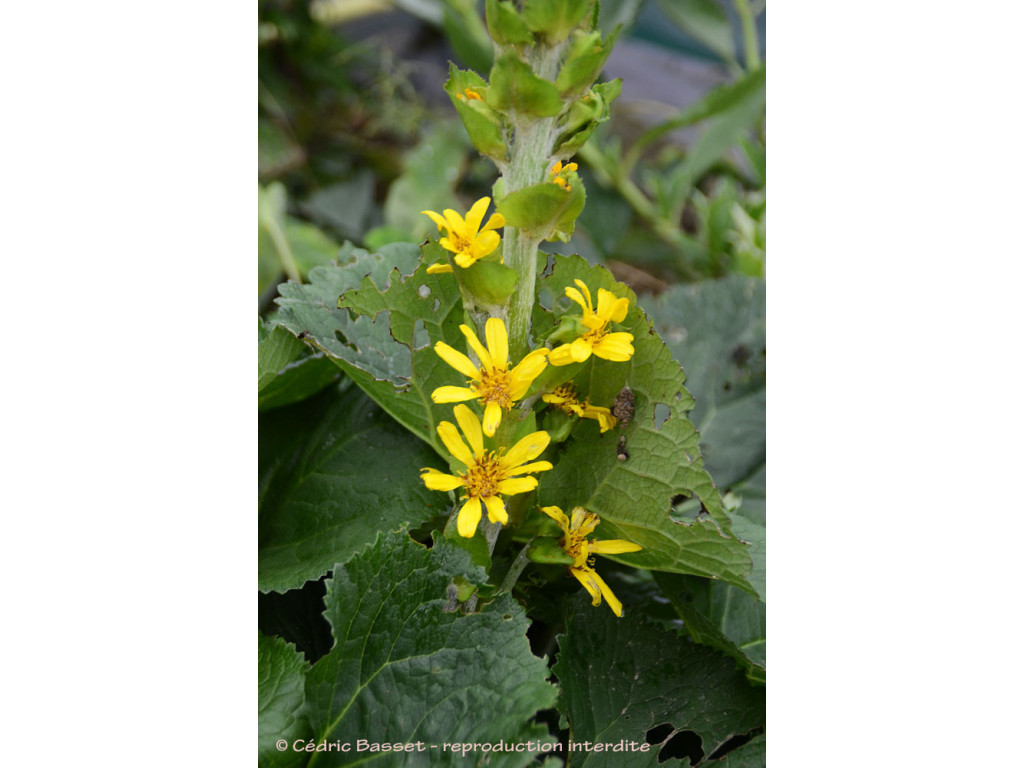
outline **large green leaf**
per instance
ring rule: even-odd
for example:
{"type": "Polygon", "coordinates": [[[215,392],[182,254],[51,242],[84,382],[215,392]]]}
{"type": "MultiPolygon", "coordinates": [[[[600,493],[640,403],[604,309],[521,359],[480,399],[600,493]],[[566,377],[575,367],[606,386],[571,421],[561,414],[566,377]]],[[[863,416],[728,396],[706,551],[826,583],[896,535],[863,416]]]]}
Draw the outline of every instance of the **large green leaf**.
{"type": "Polygon", "coordinates": [[[259,637],[259,683],[258,687],[259,707],[259,765],[264,768],[288,768],[302,765],[305,760],[301,753],[277,749],[277,743],[283,740],[290,746],[295,740],[309,738],[310,728],[305,716],[301,712],[304,700],[305,675],[310,666],[292,646],[278,637],[267,636],[260,632],[259,637]]]}
{"type": "MultiPolygon", "coordinates": [[[[699,575],[723,580],[753,592],[747,580],[751,565],[749,547],[732,534],[730,520],[713,480],[704,467],[697,431],[685,414],[694,404],[683,383],[685,375],[636,303],[635,293],[621,285],[603,268],[592,267],[579,257],[556,257],[552,274],[541,281],[541,303],[555,301],[554,318],[578,308],[564,297],[564,288],[578,278],[586,284],[596,300],[599,286],[630,298],[630,311],[620,328],[633,334],[635,354],[629,362],[613,362],[591,357],[576,376],[576,385],[595,405],[610,406],[622,387],[631,387],[636,409],[628,426],[600,436],[595,422],[587,420],[577,425],[563,455],[555,461],[555,468],[542,479],[539,494],[542,505],[555,504],[565,509],[581,505],[601,516],[598,538],[624,538],[642,545],[644,551],[610,557],[631,566],[699,575]],[[706,512],[689,521],[676,521],[670,515],[674,499],[695,496],[706,512]]],[[[554,322],[545,310],[537,308],[534,325],[541,333],[554,322]]]]}
{"type": "Polygon", "coordinates": [[[596,751],[592,745],[631,742],[638,746],[645,745],[647,731],[668,724],[661,735],[667,742],[672,734],[692,730],[700,739],[700,750],[709,756],[734,736],[741,736],[763,728],[765,720],[764,689],[749,685],[733,661],[704,646],[692,644],[675,632],[667,631],[629,615],[617,619],[608,609],[591,607],[588,599],[580,598],[567,624],[565,635],[560,635],[557,662],[552,670],[559,680],[573,743],[591,742],[591,748],[572,752],[569,768],[595,768],[628,766],[658,766],[660,742],[645,752],[596,751]]]}
{"type": "Polygon", "coordinates": [[[285,328],[274,326],[265,330],[261,319],[261,336],[258,357],[259,385],[259,410],[265,410],[297,402],[316,393],[336,379],[340,373],[336,365],[332,364],[322,353],[310,354],[307,346],[285,328]]]}
{"type": "Polygon", "coordinates": [[[428,448],[412,438],[356,388],[345,382],[340,391],[334,387],[300,404],[265,412],[260,417],[259,589],[281,591],[301,586],[307,580],[319,578],[333,565],[374,540],[379,530],[422,521],[444,509],[446,495],[425,490],[416,470],[437,460],[428,448]]]}
{"type": "MultiPolygon", "coordinates": [[[[482,584],[485,572],[471,564],[468,554],[439,538],[429,550],[399,532],[383,537],[344,565],[338,564],[328,585],[325,614],[335,635],[335,647],[310,669],[304,691],[315,740],[353,744],[351,754],[316,752],[307,765],[324,766],[346,765],[370,759],[379,766],[460,766],[481,764],[482,753],[466,756],[444,749],[445,743],[524,742],[534,738],[551,742],[544,728],[529,723],[536,711],[554,705],[557,690],[548,682],[545,662],[532,655],[525,633],[529,623],[521,606],[507,595],[472,614],[445,611],[448,589],[457,576],[482,584]],[[402,754],[355,754],[359,738],[378,743],[422,743],[425,751],[402,754]]],[[[489,754],[489,765],[524,766],[538,753],[494,753],[489,754]]]]}
{"type": "Polygon", "coordinates": [[[691,374],[687,384],[697,403],[691,415],[699,427],[705,464],[722,487],[729,487],[738,497],[740,506],[731,512],[734,534],[751,544],[753,566],[750,579],[762,602],[726,584],[711,584],[699,579],[657,576],[659,582],[679,611],[692,637],[735,657],[747,668],[750,679],[764,680],[765,674],[765,452],[765,282],[760,279],[732,276],[721,280],[674,287],[646,304],[654,325],[675,357],[691,374]]]}
{"type": "Polygon", "coordinates": [[[701,448],[707,468],[722,489],[751,476],[765,465],[765,387],[766,377],[765,312],[765,282],[761,279],[731,276],[721,280],[676,286],[645,303],[654,327],[676,359],[688,373],[687,386],[697,404],[690,415],[701,434],[701,448]]]}
{"type": "Polygon", "coordinates": [[[280,286],[279,322],[297,335],[305,331],[308,339],[346,371],[350,377],[395,418],[423,440],[440,449],[434,425],[450,415],[450,406],[433,405],[429,396],[436,386],[457,383],[458,375],[437,356],[430,345],[441,338],[458,344],[458,325],[464,318],[458,286],[451,274],[427,275],[425,266],[419,266],[419,247],[402,242],[384,246],[376,255],[345,245],[338,265],[312,270],[308,286],[291,283],[280,286]]]}

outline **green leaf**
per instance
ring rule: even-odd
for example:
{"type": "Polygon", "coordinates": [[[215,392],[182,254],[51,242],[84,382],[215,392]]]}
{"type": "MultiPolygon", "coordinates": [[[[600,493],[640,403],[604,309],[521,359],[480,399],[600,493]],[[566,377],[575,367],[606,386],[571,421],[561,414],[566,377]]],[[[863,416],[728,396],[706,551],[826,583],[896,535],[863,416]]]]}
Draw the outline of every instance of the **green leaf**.
{"type": "Polygon", "coordinates": [[[437,460],[430,450],[412,438],[355,387],[347,386],[340,394],[333,388],[303,403],[260,415],[259,589],[281,591],[301,586],[307,580],[316,579],[376,537],[378,530],[419,523],[447,507],[447,496],[425,489],[417,470],[437,460]]]}
{"type": "Polygon", "coordinates": [[[497,61],[491,71],[491,84],[485,96],[487,103],[495,109],[503,112],[512,111],[533,115],[537,117],[551,117],[560,113],[563,107],[563,101],[555,84],[536,75],[528,64],[520,59],[513,53],[507,53],[497,61]]]}
{"type": "Polygon", "coordinates": [[[582,22],[592,4],[592,0],[526,0],[523,11],[523,17],[528,27],[534,32],[544,36],[551,43],[556,43],[566,38],[572,29],[582,22]]]}
{"type": "Polygon", "coordinates": [[[349,179],[318,190],[299,206],[302,213],[316,222],[331,229],[345,237],[360,240],[367,229],[370,215],[374,204],[375,177],[371,170],[363,170],[349,179]]]}
{"type": "Polygon", "coordinates": [[[496,43],[504,45],[533,44],[534,38],[526,23],[509,0],[486,0],[486,19],[488,28],[492,37],[496,43]]]}
{"type": "Polygon", "coordinates": [[[483,97],[488,91],[489,87],[486,81],[475,72],[459,70],[454,64],[450,64],[449,78],[444,87],[452,102],[474,146],[482,153],[500,162],[504,161],[506,154],[506,147],[501,116],[483,99],[466,99],[465,92],[466,87],[483,97]]]}
{"type": "Polygon", "coordinates": [[[497,209],[505,218],[506,226],[518,227],[532,237],[543,239],[560,239],[567,242],[575,227],[575,221],[585,205],[586,195],[582,182],[573,181],[571,190],[567,190],[554,183],[544,182],[520,189],[507,195],[497,203],[497,209]]]}
{"type": "Polygon", "coordinates": [[[564,313],[580,310],[564,296],[564,288],[580,277],[596,300],[601,287],[630,299],[630,311],[619,329],[634,335],[635,356],[628,362],[611,362],[591,356],[576,377],[576,387],[596,405],[610,407],[621,389],[628,384],[635,398],[635,410],[630,423],[600,437],[596,422],[585,420],[578,424],[553,470],[546,473],[539,491],[541,505],[556,505],[566,509],[582,505],[602,518],[597,538],[623,538],[642,545],[644,551],[609,557],[633,567],[693,574],[722,580],[753,592],[747,579],[751,566],[749,547],[733,535],[730,521],[714,482],[704,467],[697,431],[685,414],[694,404],[683,383],[685,375],[636,303],[636,296],[603,268],[590,266],[582,258],[556,256],[551,276],[541,279],[541,294],[556,302],[554,317],[541,308],[535,309],[534,326],[540,334],[564,313]],[[708,512],[691,521],[675,521],[670,514],[674,498],[694,495],[708,512]]]}
{"type": "Polygon", "coordinates": [[[580,34],[573,42],[570,52],[557,77],[556,84],[563,97],[569,97],[590,87],[601,73],[618,35],[618,28],[602,43],[601,33],[597,31],[587,34],[580,34]]]}
{"type": "MultiPolygon", "coordinates": [[[[472,615],[444,611],[450,584],[460,589],[459,576],[475,584],[484,583],[484,570],[471,564],[468,554],[439,538],[430,550],[412,541],[403,532],[384,536],[346,564],[336,566],[328,587],[325,614],[335,633],[335,647],[307,674],[306,701],[315,739],[355,744],[359,738],[378,743],[422,743],[426,752],[411,755],[318,753],[308,765],[337,766],[373,757],[375,766],[460,766],[477,764],[482,753],[465,756],[442,748],[444,744],[536,740],[553,741],[542,727],[528,724],[536,711],[554,705],[557,690],[548,682],[545,661],[533,656],[525,634],[529,624],[522,607],[507,594],[472,615]]],[[[490,753],[490,765],[525,766],[537,753],[490,753]]]]}
{"type": "Polygon", "coordinates": [[[483,22],[479,16],[475,0],[446,0],[443,15],[442,25],[448,41],[461,61],[469,67],[483,71],[491,66],[493,59],[493,45],[483,22]]]}
{"type": "MultiPolygon", "coordinates": [[[[763,728],[765,721],[765,689],[751,687],[731,660],[704,646],[690,644],[674,632],[668,632],[629,615],[618,619],[604,606],[592,607],[588,598],[576,600],[574,613],[567,622],[566,633],[558,637],[559,649],[553,671],[560,683],[573,742],[616,744],[623,740],[646,746],[646,731],[666,723],[673,727],[664,737],[682,731],[693,731],[700,737],[703,753],[709,756],[733,737],[763,728]]],[[[572,768],[619,768],[627,758],[629,766],[658,766],[660,743],[643,752],[580,751],[573,753],[572,768]]]]}
{"type": "Polygon", "coordinates": [[[458,383],[458,376],[431,348],[432,343],[443,338],[456,345],[462,337],[457,328],[464,318],[458,285],[451,274],[427,275],[417,247],[411,244],[386,245],[377,255],[346,245],[338,266],[313,269],[308,286],[289,283],[280,286],[278,321],[294,333],[308,331],[307,339],[321,349],[390,414],[420,438],[441,451],[435,428],[439,421],[450,417],[450,406],[433,405],[429,395],[438,386],[458,383]],[[338,309],[339,297],[343,297],[344,308],[338,309]]]}
{"type": "Polygon", "coordinates": [[[265,410],[297,402],[314,394],[338,378],[340,370],[322,354],[309,355],[307,346],[282,326],[274,326],[260,343],[258,363],[259,377],[259,410],[265,410]]]}
{"type": "Polygon", "coordinates": [[[389,187],[383,210],[385,224],[412,235],[406,239],[420,242],[436,228],[431,220],[419,212],[423,210],[441,211],[447,208],[460,207],[455,191],[459,168],[464,164],[468,148],[465,135],[460,125],[453,119],[438,124],[426,130],[419,145],[406,155],[404,171],[389,187]]]}
{"type": "Polygon", "coordinates": [[[275,745],[280,740],[285,740],[289,746],[297,739],[308,739],[311,733],[309,723],[301,712],[304,699],[305,676],[310,666],[292,646],[281,639],[259,633],[259,684],[258,688],[259,706],[259,766],[267,768],[288,768],[302,765],[305,761],[303,754],[288,750],[280,751],[275,745]]]}
{"type": "Polygon", "coordinates": [[[697,403],[690,416],[701,432],[701,447],[707,469],[723,489],[752,476],[763,467],[765,462],[766,292],[764,279],[731,276],[720,280],[675,286],[645,304],[655,328],[675,358],[689,374],[687,386],[697,403]]]}
{"type": "Polygon", "coordinates": [[[741,666],[750,681],[762,684],[766,683],[765,658],[765,604],[734,587],[691,576],[656,571],[653,576],[684,622],[684,629],[694,641],[711,647],[736,660],[741,666]]]}
{"type": "Polygon", "coordinates": [[[728,753],[716,763],[716,768],[766,768],[766,735],[762,733],[743,745],[728,753]]]}

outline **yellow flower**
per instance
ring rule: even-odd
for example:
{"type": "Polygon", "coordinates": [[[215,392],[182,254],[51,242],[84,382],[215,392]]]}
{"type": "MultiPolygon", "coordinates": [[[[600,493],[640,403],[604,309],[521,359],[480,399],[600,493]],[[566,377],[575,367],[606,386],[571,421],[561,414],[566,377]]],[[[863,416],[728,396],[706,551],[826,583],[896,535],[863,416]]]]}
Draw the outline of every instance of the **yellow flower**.
{"type": "Polygon", "coordinates": [[[563,166],[562,162],[558,161],[549,172],[552,181],[567,191],[571,191],[572,187],[568,183],[562,175],[563,173],[576,171],[579,166],[575,163],[569,163],[563,166]]]}
{"type": "MultiPolygon", "coordinates": [[[[481,230],[480,226],[491,199],[486,197],[476,201],[464,219],[453,209],[445,209],[443,217],[432,211],[421,211],[437,224],[439,232],[443,229],[447,230],[448,236],[440,239],[439,243],[442,247],[455,254],[455,261],[460,267],[467,268],[483,257],[492,253],[500,243],[500,235],[494,230],[505,225],[504,217],[497,213],[492,215],[481,230]]],[[[439,265],[433,265],[434,273],[451,270],[438,269],[439,265]]]]}
{"type": "Polygon", "coordinates": [[[583,292],[571,287],[565,289],[565,294],[583,308],[582,324],[589,330],[571,343],[562,345],[551,351],[549,358],[552,365],[562,366],[585,361],[593,354],[601,358],[613,361],[628,361],[634,353],[633,335],[625,332],[608,333],[609,322],[622,322],[627,314],[629,302],[628,298],[618,298],[612,293],[602,288],[598,290],[598,303],[596,312],[593,307],[591,295],[584,282],[576,278],[575,283],[583,292]]]}
{"type": "Polygon", "coordinates": [[[597,420],[599,423],[601,434],[613,428],[618,421],[608,408],[591,405],[589,398],[580,400],[574,386],[570,382],[557,387],[553,393],[542,395],[542,401],[555,405],[564,412],[586,418],[597,420]]]}
{"type": "Polygon", "coordinates": [[[483,435],[478,417],[465,404],[454,407],[454,415],[468,443],[468,447],[453,424],[443,420],[437,427],[438,434],[453,457],[467,467],[465,472],[453,476],[432,468],[422,468],[421,478],[428,489],[442,491],[465,487],[462,499],[466,501],[458,512],[457,526],[459,534],[464,537],[473,537],[482,515],[482,506],[486,508],[490,522],[506,524],[508,516],[500,495],[509,496],[534,490],[538,483],[537,478],[517,476],[553,469],[549,461],[532,461],[548,447],[550,438],[547,432],[539,431],[527,435],[507,451],[503,447],[493,451],[484,451],[483,435]]]}
{"type": "Polygon", "coordinates": [[[479,399],[484,406],[483,431],[488,436],[493,436],[502,418],[502,410],[509,411],[514,402],[523,398],[533,381],[546,368],[548,351],[542,348],[528,353],[517,366],[509,370],[507,333],[504,321],[499,318],[489,318],[485,326],[486,349],[468,325],[459,326],[480,361],[479,368],[465,355],[444,342],[436,342],[434,349],[445,362],[470,379],[467,387],[443,386],[435,389],[431,396],[434,403],[451,403],[479,399]]]}
{"type": "Polygon", "coordinates": [[[575,559],[569,571],[583,584],[592,597],[592,605],[596,606],[600,604],[602,595],[613,612],[618,616],[622,616],[622,605],[608,586],[593,569],[594,554],[618,554],[638,551],[642,549],[640,545],[621,539],[598,541],[591,541],[586,538],[600,522],[599,517],[581,507],[575,507],[572,511],[571,521],[558,506],[541,507],[543,512],[558,522],[564,533],[561,545],[565,552],[575,559]]]}

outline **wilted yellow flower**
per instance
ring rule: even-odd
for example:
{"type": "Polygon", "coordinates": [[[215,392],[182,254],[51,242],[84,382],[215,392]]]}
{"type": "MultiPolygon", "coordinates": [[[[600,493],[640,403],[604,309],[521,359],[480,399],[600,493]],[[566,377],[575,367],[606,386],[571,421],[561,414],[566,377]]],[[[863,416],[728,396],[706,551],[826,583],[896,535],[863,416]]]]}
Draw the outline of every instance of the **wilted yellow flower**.
{"type": "Polygon", "coordinates": [[[502,411],[509,411],[514,402],[523,398],[531,384],[547,365],[548,350],[542,348],[528,353],[517,366],[509,370],[507,331],[503,319],[490,317],[485,325],[486,349],[474,332],[467,324],[459,327],[480,361],[479,368],[465,355],[444,342],[436,342],[434,349],[445,362],[470,379],[467,387],[443,386],[435,389],[431,396],[434,403],[462,402],[477,399],[484,405],[483,431],[488,436],[493,436],[502,419],[502,411]]]}
{"type": "Polygon", "coordinates": [[[482,515],[482,507],[486,507],[490,522],[506,524],[508,517],[501,495],[508,496],[531,491],[539,484],[536,478],[517,476],[553,469],[549,461],[532,461],[545,450],[550,440],[548,433],[543,431],[531,433],[519,441],[510,449],[484,450],[483,435],[478,417],[465,404],[454,407],[454,415],[469,446],[463,440],[455,426],[444,420],[437,427],[438,434],[454,459],[466,466],[465,472],[455,475],[447,474],[433,468],[422,468],[421,478],[429,489],[443,492],[464,486],[463,498],[465,502],[458,513],[457,526],[459,534],[464,537],[473,537],[482,515]]]}
{"type": "MultiPolygon", "coordinates": [[[[460,267],[467,268],[496,249],[500,243],[500,235],[494,230],[505,225],[504,217],[499,212],[492,215],[481,230],[480,226],[491,199],[486,197],[474,202],[464,221],[459,213],[451,209],[445,209],[443,217],[432,211],[420,211],[436,223],[439,231],[447,229],[447,237],[443,237],[438,241],[442,247],[455,254],[455,261],[460,267]]],[[[440,267],[445,266],[436,264],[427,269],[431,273],[451,271],[440,267]]]]}
{"type": "Polygon", "coordinates": [[[618,298],[612,293],[602,288],[598,289],[598,304],[595,312],[590,292],[582,280],[576,278],[575,282],[579,289],[568,287],[564,290],[567,296],[583,308],[582,323],[588,330],[573,342],[558,347],[551,352],[549,359],[553,365],[560,366],[587,360],[592,355],[612,361],[628,361],[634,353],[633,335],[625,332],[608,333],[608,325],[612,322],[622,322],[627,314],[629,302],[627,298],[618,298]]]}
{"type": "Polygon", "coordinates": [[[611,610],[619,617],[623,616],[622,605],[608,586],[593,568],[595,554],[618,554],[638,551],[643,548],[639,545],[622,539],[598,541],[591,541],[586,538],[600,522],[599,517],[581,507],[575,507],[572,511],[571,521],[558,506],[541,507],[543,512],[558,522],[565,534],[561,544],[564,551],[575,559],[570,568],[570,573],[582,583],[592,597],[592,606],[600,605],[602,594],[611,610]]]}
{"type": "Polygon", "coordinates": [[[574,386],[570,383],[565,383],[556,388],[553,393],[542,395],[542,401],[555,405],[564,412],[586,418],[598,420],[601,434],[613,428],[617,421],[609,408],[591,405],[589,398],[584,398],[581,402],[574,386]]]}

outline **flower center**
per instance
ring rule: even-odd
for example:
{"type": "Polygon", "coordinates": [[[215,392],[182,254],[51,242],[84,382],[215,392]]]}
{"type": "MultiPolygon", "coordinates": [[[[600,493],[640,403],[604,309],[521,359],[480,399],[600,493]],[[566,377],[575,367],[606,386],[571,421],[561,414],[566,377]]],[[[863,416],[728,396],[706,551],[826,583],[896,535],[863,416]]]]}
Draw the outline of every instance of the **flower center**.
{"type": "Polygon", "coordinates": [[[453,233],[450,234],[450,238],[453,242],[456,248],[456,252],[461,254],[463,253],[468,254],[472,245],[471,241],[459,233],[453,233]]]}
{"type": "Polygon", "coordinates": [[[474,465],[468,468],[467,472],[462,477],[465,483],[467,498],[484,498],[498,495],[498,485],[504,478],[504,473],[495,452],[491,451],[477,458],[474,465]]]}
{"type": "Polygon", "coordinates": [[[509,372],[499,369],[483,369],[480,384],[472,387],[478,394],[484,403],[496,403],[507,411],[511,409],[513,402],[510,392],[511,385],[509,372]]]}

